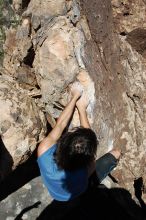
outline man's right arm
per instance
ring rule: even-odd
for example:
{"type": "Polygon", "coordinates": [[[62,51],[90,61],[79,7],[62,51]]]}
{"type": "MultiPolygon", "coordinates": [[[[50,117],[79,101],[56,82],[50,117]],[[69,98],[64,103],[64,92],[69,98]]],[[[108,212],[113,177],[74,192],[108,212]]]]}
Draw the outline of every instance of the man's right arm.
{"type": "Polygon", "coordinates": [[[79,114],[80,121],[80,125],[85,128],[91,128],[90,125],[87,115],[86,109],[81,109],[83,110],[78,110],[79,114]]]}
{"type": "Polygon", "coordinates": [[[76,102],[76,105],[78,110],[80,122],[80,125],[85,128],[91,128],[90,124],[88,119],[87,112],[86,110],[89,103],[85,95],[83,94],[81,98],[76,102]]]}
{"type": "MultiPolygon", "coordinates": [[[[87,112],[86,110],[89,103],[88,100],[84,94],[83,94],[80,99],[76,102],[76,106],[78,110],[80,122],[80,125],[85,128],[90,128],[91,130],[91,128],[88,118],[87,112]]],[[[90,177],[94,172],[96,168],[96,163],[94,159],[89,165],[88,168],[88,177],[90,177]]]]}

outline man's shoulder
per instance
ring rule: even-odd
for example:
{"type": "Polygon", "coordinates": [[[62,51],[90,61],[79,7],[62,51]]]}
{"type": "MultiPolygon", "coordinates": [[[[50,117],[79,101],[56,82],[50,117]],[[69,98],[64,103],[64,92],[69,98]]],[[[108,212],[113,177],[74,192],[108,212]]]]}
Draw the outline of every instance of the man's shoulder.
{"type": "Polygon", "coordinates": [[[57,143],[56,142],[54,139],[53,139],[48,135],[47,137],[42,140],[38,147],[37,152],[37,157],[39,157],[43,154],[50,148],[57,143]]]}
{"type": "Polygon", "coordinates": [[[50,147],[43,145],[39,145],[37,151],[37,157],[39,158],[47,155],[47,156],[52,153],[54,153],[55,150],[57,146],[57,144],[55,143],[49,146],[50,147]]]}

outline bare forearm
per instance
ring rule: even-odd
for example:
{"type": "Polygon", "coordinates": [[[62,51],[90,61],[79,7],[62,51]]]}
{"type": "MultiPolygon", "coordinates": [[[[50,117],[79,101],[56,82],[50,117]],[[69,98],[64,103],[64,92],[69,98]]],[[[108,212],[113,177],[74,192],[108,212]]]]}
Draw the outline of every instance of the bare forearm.
{"type": "Polygon", "coordinates": [[[73,97],[67,105],[63,111],[60,115],[57,121],[57,124],[59,124],[63,127],[65,128],[67,125],[73,113],[77,99],[79,98],[77,97],[73,97]]]}
{"type": "Polygon", "coordinates": [[[58,119],[56,124],[52,130],[47,136],[39,145],[38,150],[38,156],[39,156],[54,144],[57,143],[57,142],[61,136],[63,131],[67,125],[73,113],[76,103],[78,99],[81,95],[81,91],[77,88],[73,88],[71,92],[73,98],[72,98],[63,111],[60,115],[58,119]]]}
{"type": "Polygon", "coordinates": [[[78,98],[75,97],[74,96],[65,108],[58,119],[56,124],[54,128],[52,130],[47,136],[47,137],[43,139],[41,143],[39,145],[37,153],[38,155],[39,156],[54,144],[56,143],[61,136],[63,131],[67,125],[73,113],[75,106],[76,102],[78,98]]]}
{"type": "Polygon", "coordinates": [[[87,115],[87,113],[85,109],[78,109],[80,122],[80,125],[85,128],[91,128],[87,115]]]}

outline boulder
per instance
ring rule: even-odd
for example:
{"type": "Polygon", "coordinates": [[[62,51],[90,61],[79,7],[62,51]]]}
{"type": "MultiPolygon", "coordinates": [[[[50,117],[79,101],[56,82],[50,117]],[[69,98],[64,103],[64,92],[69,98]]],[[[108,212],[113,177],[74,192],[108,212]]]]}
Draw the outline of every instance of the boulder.
{"type": "Polygon", "coordinates": [[[13,170],[20,164],[27,160],[32,153],[35,149],[39,141],[44,137],[44,133],[46,129],[46,121],[44,120],[44,116],[37,106],[34,100],[28,95],[27,91],[21,89],[17,83],[10,77],[5,75],[1,75],[0,78],[0,116],[1,114],[0,121],[1,149],[0,164],[1,169],[0,176],[1,181],[6,175],[13,170]]]}

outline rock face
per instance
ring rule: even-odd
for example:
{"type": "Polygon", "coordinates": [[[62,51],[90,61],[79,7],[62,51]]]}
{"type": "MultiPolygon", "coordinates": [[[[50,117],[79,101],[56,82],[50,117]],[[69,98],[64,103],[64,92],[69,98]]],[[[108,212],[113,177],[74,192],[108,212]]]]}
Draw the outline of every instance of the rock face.
{"type": "MultiPolygon", "coordinates": [[[[94,0],[90,1],[84,0],[74,0],[66,1],[64,0],[50,1],[30,0],[24,6],[24,1],[13,1],[13,7],[19,15],[22,7],[22,24],[15,28],[8,29],[6,33],[6,39],[4,47],[5,54],[1,79],[2,83],[0,89],[1,93],[0,102],[5,103],[1,109],[1,134],[2,140],[8,152],[12,162],[10,167],[14,168],[20,163],[26,160],[28,156],[28,152],[31,153],[46,131],[43,112],[47,113],[50,125],[53,127],[57,118],[69,99],[69,94],[68,89],[69,85],[77,81],[81,83],[90,99],[90,103],[88,109],[88,114],[92,127],[96,131],[100,144],[98,152],[98,157],[114,147],[121,148],[123,155],[117,168],[113,173],[120,186],[124,187],[133,192],[133,182],[135,178],[142,177],[146,185],[145,173],[146,125],[146,92],[145,36],[145,31],[144,14],[139,13],[140,8],[144,13],[146,6],[144,1],[125,1],[115,0],[111,1],[99,0],[94,0]]],[[[75,113],[72,124],[73,126],[79,124],[77,113],[75,113]]]]}
{"type": "MultiPolygon", "coordinates": [[[[121,186],[125,187],[133,193],[133,179],[142,176],[145,183],[145,140],[146,128],[145,105],[145,88],[146,72],[145,59],[137,51],[135,47],[132,43],[130,45],[130,35],[126,37],[124,28],[120,32],[118,28],[121,28],[121,19],[118,21],[119,10],[122,10],[121,5],[123,1],[116,1],[117,16],[115,13],[115,2],[113,1],[111,6],[110,2],[104,1],[92,1],[92,3],[87,1],[82,1],[83,12],[87,17],[89,23],[89,27],[92,35],[92,39],[87,44],[85,48],[85,55],[84,60],[89,71],[95,82],[96,100],[96,107],[97,111],[94,116],[97,120],[94,124],[95,128],[98,133],[101,145],[101,152],[109,150],[115,147],[120,147],[123,153],[123,154],[118,167],[115,172],[115,176],[121,186]]],[[[137,8],[139,3],[134,2],[133,7],[137,8]]],[[[131,18],[131,27],[133,24],[133,18],[131,18]]]]}
{"type": "Polygon", "coordinates": [[[1,143],[1,152],[2,152],[0,161],[1,171],[0,175],[1,179],[8,173],[13,169],[17,167],[21,163],[25,161],[31,154],[34,150],[38,141],[43,135],[45,127],[45,123],[44,116],[41,111],[38,110],[34,101],[28,96],[27,91],[21,89],[16,82],[12,80],[12,78],[5,75],[1,75],[0,78],[0,97],[1,97],[0,101],[1,111],[0,109],[1,116],[0,121],[1,143]]]}
{"type": "Polygon", "coordinates": [[[2,66],[4,53],[3,46],[3,45],[5,41],[6,35],[5,37],[5,32],[8,28],[13,27],[17,27],[20,21],[20,17],[19,15],[15,13],[10,4],[10,1],[8,0],[4,0],[6,1],[1,0],[0,3],[0,67],[2,66]]]}

